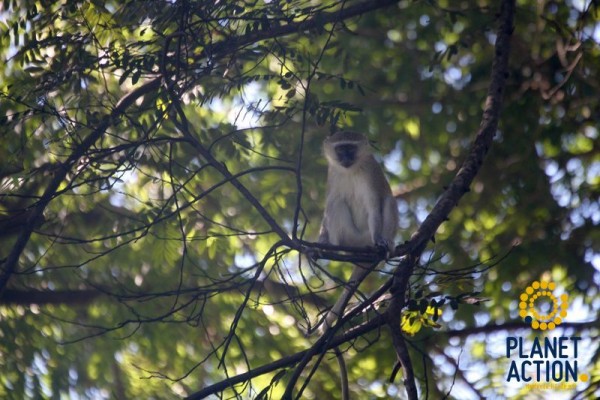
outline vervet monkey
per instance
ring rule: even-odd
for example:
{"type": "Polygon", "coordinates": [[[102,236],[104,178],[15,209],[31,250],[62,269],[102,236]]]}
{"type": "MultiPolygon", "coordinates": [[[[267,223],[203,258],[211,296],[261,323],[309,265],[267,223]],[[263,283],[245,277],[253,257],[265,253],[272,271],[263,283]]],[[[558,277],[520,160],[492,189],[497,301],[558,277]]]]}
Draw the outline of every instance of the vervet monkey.
{"type": "MultiPolygon", "coordinates": [[[[352,247],[376,246],[389,252],[393,249],[394,239],[398,224],[398,214],[396,202],[381,167],[372,154],[367,138],[359,133],[343,131],[334,134],[326,139],[323,146],[324,154],[328,162],[328,170],[326,204],[319,237],[320,243],[352,247]]],[[[333,326],[337,319],[342,316],[346,306],[360,282],[364,279],[374,265],[357,264],[341,296],[326,316],[325,322],[328,327],[333,326]]]]}

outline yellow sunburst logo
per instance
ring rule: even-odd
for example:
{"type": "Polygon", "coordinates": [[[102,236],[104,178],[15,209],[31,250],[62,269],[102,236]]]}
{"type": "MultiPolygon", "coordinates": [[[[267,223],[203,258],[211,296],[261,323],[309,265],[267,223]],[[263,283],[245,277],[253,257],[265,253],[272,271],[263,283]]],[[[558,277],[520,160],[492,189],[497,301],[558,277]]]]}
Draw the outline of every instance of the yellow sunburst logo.
{"type": "Polygon", "coordinates": [[[553,292],[556,287],[554,282],[540,281],[535,281],[520,295],[519,312],[520,316],[535,329],[544,330],[551,330],[562,323],[567,314],[568,302],[568,294],[562,294],[558,299],[553,292]],[[551,303],[549,312],[541,312],[539,305],[542,302],[551,303]]]}

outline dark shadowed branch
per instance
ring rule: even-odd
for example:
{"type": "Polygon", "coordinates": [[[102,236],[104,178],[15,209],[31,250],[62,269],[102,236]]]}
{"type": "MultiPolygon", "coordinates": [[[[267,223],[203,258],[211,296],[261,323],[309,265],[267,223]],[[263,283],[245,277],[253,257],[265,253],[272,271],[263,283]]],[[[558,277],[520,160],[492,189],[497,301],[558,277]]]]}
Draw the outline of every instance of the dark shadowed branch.
{"type": "Polygon", "coordinates": [[[409,399],[416,400],[418,396],[412,365],[399,327],[401,314],[406,302],[407,290],[415,265],[425,248],[429,240],[432,240],[438,228],[448,217],[450,213],[458,204],[463,195],[469,191],[470,185],[482,166],[483,161],[491,146],[497,130],[506,80],[509,74],[508,65],[510,50],[510,38],[512,34],[515,9],[515,0],[504,0],[501,6],[499,27],[495,47],[495,53],[485,107],[480,128],[466,159],[446,191],[442,194],[432,210],[412,237],[409,244],[410,253],[395,271],[394,281],[390,290],[392,294],[392,301],[387,311],[388,323],[392,333],[394,345],[400,363],[404,371],[404,381],[409,399]]]}

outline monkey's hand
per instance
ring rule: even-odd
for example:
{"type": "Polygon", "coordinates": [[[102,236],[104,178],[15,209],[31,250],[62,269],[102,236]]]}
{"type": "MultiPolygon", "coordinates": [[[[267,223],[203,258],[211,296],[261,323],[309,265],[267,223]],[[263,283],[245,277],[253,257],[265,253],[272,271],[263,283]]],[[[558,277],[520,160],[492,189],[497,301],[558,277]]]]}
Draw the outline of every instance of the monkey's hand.
{"type": "Polygon", "coordinates": [[[322,254],[320,249],[310,248],[312,249],[308,249],[305,253],[307,257],[311,262],[315,262],[321,258],[322,258],[322,254]]]}
{"type": "Polygon", "coordinates": [[[382,237],[378,237],[375,241],[375,246],[378,252],[379,253],[387,259],[390,256],[391,252],[390,245],[388,241],[382,237]]]}
{"type": "MultiPolygon", "coordinates": [[[[324,250],[316,246],[312,246],[308,247],[308,245],[305,249],[304,253],[309,260],[309,261],[314,262],[318,261],[318,260],[323,258],[323,252],[324,250]]],[[[316,243],[323,244],[330,244],[326,241],[320,241],[316,243]]]]}
{"type": "MultiPolygon", "coordinates": [[[[329,235],[325,223],[321,225],[318,243],[323,244],[330,244],[329,239],[329,235]]],[[[310,260],[314,262],[321,258],[322,258],[322,253],[320,249],[316,248],[310,248],[306,253],[310,260]]]]}

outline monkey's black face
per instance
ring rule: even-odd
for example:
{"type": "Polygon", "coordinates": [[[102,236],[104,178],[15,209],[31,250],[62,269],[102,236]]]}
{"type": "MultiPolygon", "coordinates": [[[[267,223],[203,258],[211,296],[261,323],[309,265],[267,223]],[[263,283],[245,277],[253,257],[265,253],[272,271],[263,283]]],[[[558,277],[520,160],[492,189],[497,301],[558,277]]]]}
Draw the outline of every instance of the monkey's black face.
{"type": "Polygon", "coordinates": [[[357,146],[353,144],[340,144],[335,147],[336,156],[339,162],[343,167],[348,168],[353,165],[356,160],[357,146]]]}

